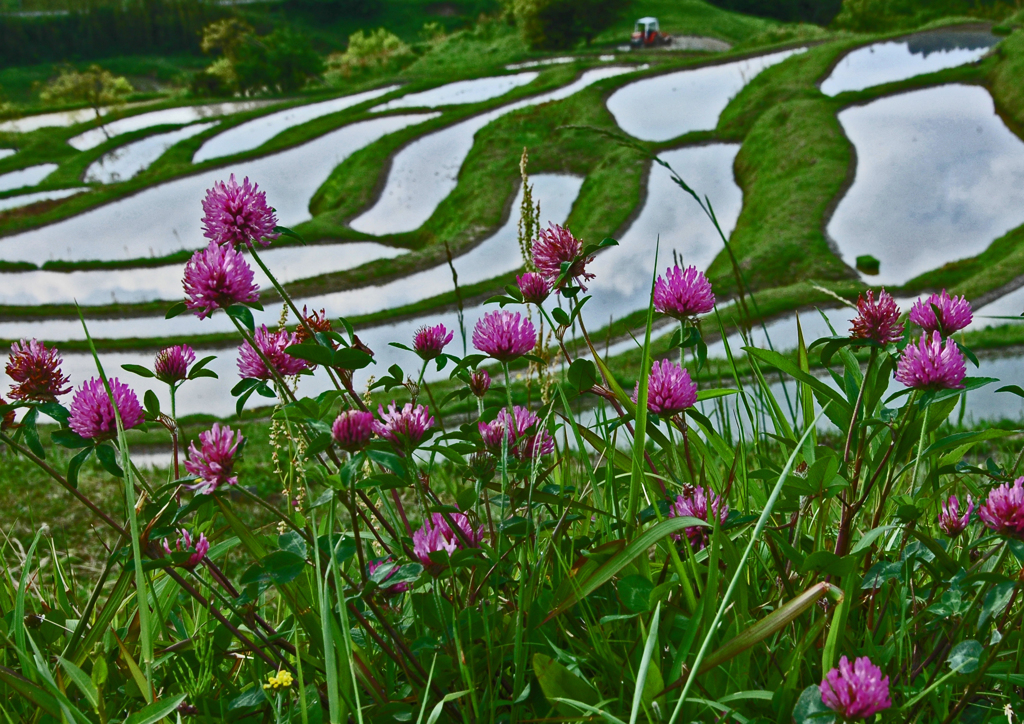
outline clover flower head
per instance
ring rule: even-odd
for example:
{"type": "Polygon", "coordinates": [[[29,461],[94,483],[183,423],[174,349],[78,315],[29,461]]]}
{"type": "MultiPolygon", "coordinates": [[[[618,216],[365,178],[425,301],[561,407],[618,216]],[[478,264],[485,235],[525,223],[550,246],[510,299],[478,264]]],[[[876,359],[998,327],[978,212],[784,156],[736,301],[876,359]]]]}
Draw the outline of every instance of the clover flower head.
{"type": "MultiPolygon", "coordinates": [[[[436,569],[437,565],[430,559],[430,553],[444,551],[450,555],[467,544],[452,530],[442,514],[434,512],[413,534],[413,553],[424,566],[436,569]]],[[[483,525],[475,531],[466,514],[452,512],[449,516],[472,547],[477,547],[483,536],[483,525]]]]}
{"type": "Polygon", "coordinates": [[[168,384],[172,384],[186,380],[189,366],[195,361],[195,352],[188,344],[182,344],[165,348],[158,352],[155,359],[154,370],[157,379],[168,384]]]}
{"type": "Polygon", "coordinates": [[[201,532],[196,539],[188,530],[178,529],[178,537],[173,548],[166,537],[163,541],[163,548],[169,554],[177,552],[187,552],[191,555],[182,565],[187,568],[193,568],[199,564],[208,553],[210,544],[205,535],[201,532]]]}
{"type": "Polygon", "coordinates": [[[920,326],[928,333],[939,331],[943,336],[947,336],[970,325],[973,319],[972,309],[968,300],[962,296],[952,298],[944,288],[939,294],[932,294],[925,300],[918,299],[911,308],[909,315],[910,321],[920,326]],[[939,309],[939,317],[936,318],[935,308],[939,309]]]}
{"type": "MultiPolygon", "coordinates": [[[[648,382],[648,410],[655,414],[671,417],[694,405],[697,399],[697,389],[688,372],[667,358],[653,363],[648,382]]],[[[632,399],[635,405],[639,394],[639,381],[635,387],[632,399]]]]}
{"type": "Polygon", "coordinates": [[[332,331],[332,324],[324,308],[319,311],[308,312],[307,307],[303,306],[302,316],[306,323],[305,325],[300,324],[296,330],[297,343],[303,343],[309,341],[312,337],[306,326],[311,330],[313,334],[332,331]]]}
{"type": "Polygon", "coordinates": [[[202,219],[205,237],[218,244],[234,246],[245,245],[251,246],[254,241],[266,246],[279,235],[274,232],[277,222],[274,212],[268,205],[265,192],[259,190],[258,184],[250,183],[248,176],[239,185],[232,173],[227,182],[217,182],[207,192],[202,204],[204,215],[202,219]]]}
{"type": "Polygon", "coordinates": [[[199,434],[200,448],[197,449],[194,442],[190,443],[188,458],[185,462],[185,467],[189,474],[196,476],[199,480],[194,484],[186,486],[199,494],[209,495],[222,486],[237,484],[238,480],[233,471],[236,454],[244,439],[242,433],[233,431],[229,426],[214,423],[210,430],[199,434]]]}
{"type": "Polygon", "coordinates": [[[469,376],[469,386],[472,394],[478,398],[483,398],[490,387],[491,383],[491,379],[489,374],[486,369],[478,369],[469,376]]]}
{"type": "MultiPolygon", "coordinates": [[[[380,584],[384,594],[388,596],[398,595],[409,590],[409,585],[406,581],[386,586],[386,582],[398,572],[399,566],[395,565],[385,575],[383,580],[380,584]]],[[[391,564],[395,561],[390,557],[386,557],[378,560],[372,560],[368,562],[368,571],[371,576],[382,566],[386,564],[391,564]]]]}
{"type": "Polygon", "coordinates": [[[883,287],[880,291],[876,301],[871,290],[859,296],[857,302],[858,316],[851,322],[851,338],[871,340],[883,345],[898,341],[902,336],[905,326],[899,321],[900,315],[900,310],[892,296],[883,287]]]}
{"type": "Polygon", "coordinates": [[[967,496],[967,509],[961,516],[960,503],[956,495],[951,495],[948,500],[943,502],[938,520],[939,526],[949,537],[957,537],[967,528],[975,505],[970,495],[967,496]]]}
{"type": "Polygon", "coordinates": [[[1024,539],[1024,476],[1015,480],[1012,485],[1005,483],[991,490],[987,499],[979,508],[978,515],[986,526],[997,534],[1018,539],[1024,539]]]}
{"type": "Polygon", "coordinates": [[[680,320],[691,319],[698,315],[710,312],[714,307],[716,301],[709,281],[705,275],[694,266],[689,266],[684,269],[676,265],[666,270],[665,276],[659,276],[655,284],[653,298],[656,311],[680,320]]]}
{"type": "Polygon", "coordinates": [[[440,355],[446,345],[452,341],[454,333],[447,330],[443,323],[435,326],[422,326],[416,331],[414,339],[414,351],[424,360],[434,359],[440,355]]]}
{"type": "Polygon", "coordinates": [[[226,308],[235,304],[258,302],[260,288],[255,284],[252,270],[242,255],[230,246],[219,246],[212,240],[207,247],[195,252],[185,266],[183,278],[183,285],[186,297],[184,305],[201,319],[209,318],[217,308],[226,308]]]}
{"type": "MultiPolygon", "coordinates": [[[[724,524],[729,515],[729,506],[722,496],[717,495],[713,490],[699,486],[686,486],[683,493],[677,497],[671,505],[668,513],[669,517],[692,517],[710,523],[709,516],[709,508],[712,515],[717,515],[720,524],[724,524]]],[[[693,550],[700,550],[706,547],[710,537],[708,528],[694,526],[683,529],[693,550]]],[[[681,535],[675,535],[676,540],[681,540],[681,535]]]]}
{"type": "Polygon", "coordinates": [[[485,444],[492,452],[500,453],[503,438],[507,437],[509,453],[518,460],[532,460],[551,453],[554,449],[554,440],[546,429],[537,429],[540,421],[537,415],[525,407],[516,405],[511,416],[506,408],[501,410],[491,423],[478,422],[478,429],[485,444]]]}
{"type": "Polygon", "coordinates": [[[517,285],[521,293],[525,302],[531,303],[539,305],[546,300],[550,293],[550,287],[544,276],[535,272],[528,272],[517,277],[517,285]]]}
{"type": "Polygon", "coordinates": [[[555,287],[562,272],[562,264],[567,262],[571,263],[567,277],[563,284],[569,279],[575,280],[582,290],[587,291],[582,282],[593,279],[594,275],[586,271],[586,266],[594,258],[581,258],[583,243],[567,229],[557,224],[549,224],[548,228],[539,231],[538,238],[532,241],[532,260],[535,267],[551,288],[555,287]]]}
{"type": "Polygon", "coordinates": [[[506,310],[496,310],[487,313],[478,321],[475,327],[472,340],[476,349],[502,362],[512,361],[532,351],[536,343],[536,331],[532,322],[519,313],[506,310]]]}
{"type": "MultiPolygon", "coordinates": [[[[5,431],[15,425],[15,413],[14,409],[0,415],[0,431],[5,431]]],[[[0,396],[0,406],[5,406],[9,403],[0,396]]]]}
{"type": "Polygon", "coordinates": [[[838,714],[845,720],[866,719],[881,711],[891,707],[888,676],[882,677],[881,669],[873,664],[868,657],[861,657],[852,663],[845,656],[841,656],[838,667],[829,671],[819,687],[823,704],[838,714]]]}
{"type": "Polygon", "coordinates": [[[371,412],[358,410],[349,410],[341,412],[332,425],[332,436],[338,447],[351,453],[361,450],[370,440],[374,431],[374,417],[371,412]]]}
{"type": "Polygon", "coordinates": [[[944,345],[939,331],[933,331],[930,336],[926,333],[915,343],[908,345],[903,352],[898,363],[895,379],[907,387],[918,389],[960,389],[964,387],[963,381],[966,375],[966,369],[963,355],[953,340],[947,339],[944,345]]]}
{"type": "Polygon", "coordinates": [[[70,379],[61,370],[62,358],[56,347],[49,348],[35,339],[14,342],[11,347],[11,352],[5,369],[7,374],[16,384],[12,386],[9,395],[12,400],[22,401],[31,400],[44,402],[55,401],[57,397],[66,394],[71,390],[70,379]]]}
{"type": "MultiPolygon", "coordinates": [[[[100,378],[93,378],[85,383],[76,391],[70,408],[69,427],[84,439],[108,439],[117,435],[114,407],[100,378]]],[[[144,419],[144,414],[135,392],[128,386],[116,378],[110,378],[108,382],[125,430],[130,429],[142,423],[144,419]]]]}
{"type": "Polygon", "coordinates": [[[238,349],[239,356],[237,361],[240,377],[267,380],[273,379],[275,370],[282,378],[296,375],[310,367],[306,361],[292,356],[285,351],[288,347],[298,343],[296,334],[283,330],[270,332],[265,324],[255,330],[253,339],[262,357],[247,340],[238,349]],[[271,364],[270,369],[264,361],[264,357],[271,364]]]}
{"type": "Polygon", "coordinates": [[[404,451],[406,447],[414,447],[418,445],[426,433],[434,425],[435,419],[430,415],[428,406],[407,403],[399,410],[393,400],[385,411],[384,406],[379,406],[379,413],[381,420],[374,422],[374,431],[381,437],[387,440],[400,450],[404,451]]]}

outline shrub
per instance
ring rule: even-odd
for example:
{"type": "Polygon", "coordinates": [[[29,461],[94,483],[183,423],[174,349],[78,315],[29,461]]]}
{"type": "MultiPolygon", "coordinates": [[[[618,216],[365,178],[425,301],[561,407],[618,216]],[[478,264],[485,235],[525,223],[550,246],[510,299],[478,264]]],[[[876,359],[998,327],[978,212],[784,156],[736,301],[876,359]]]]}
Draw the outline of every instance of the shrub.
{"type": "Polygon", "coordinates": [[[98,118],[100,109],[107,106],[123,104],[134,89],[126,78],[117,76],[97,65],[92,65],[85,71],[79,71],[69,66],[61,70],[57,78],[49,82],[40,93],[40,97],[43,102],[50,105],[84,104],[95,110],[98,118]]]}
{"type": "Polygon", "coordinates": [[[332,77],[350,77],[354,71],[367,71],[392,70],[412,61],[415,56],[411,48],[396,35],[383,28],[367,33],[361,30],[350,35],[347,50],[343,53],[330,55],[327,61],[328,72],[327,76],[329,81],[332,77]]]}
{"type": "Polygon", "coordinates": [[[306,36],[285,28],[280,28],[264,37],[246,36],[237,49],[234,65],[238,89],[244,93],[256,93],[269,90],[287,93],[299,90],[310,80],[321,75],[324,70],[324,64],[320,56],[315,52],[306,36]]]}
{"type": "Polygon", "coordinates": [[[1012,13],[1018,6],[1004,0],[844,0],[842,9],[833,22],[838,27],[861,32],[880,32],[897,28],[913,28],[943,17],[976,17],[990,19],[1000,19],[1012,13]]]}
{"type": "Polygon", "coordinates": [[[572,48],[582,40],[589,44],[597,34],[620,18],[629,4],[629,0],[514,0],[514,16],[524,39],[531,48],[551,50],[572,48]]]}

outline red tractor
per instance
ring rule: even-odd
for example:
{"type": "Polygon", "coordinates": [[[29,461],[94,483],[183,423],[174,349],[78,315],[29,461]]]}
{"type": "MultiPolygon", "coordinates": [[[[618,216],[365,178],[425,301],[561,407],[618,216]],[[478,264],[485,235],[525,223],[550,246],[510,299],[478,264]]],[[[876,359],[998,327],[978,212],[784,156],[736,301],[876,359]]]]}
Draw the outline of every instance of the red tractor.
{"type": "Polygon", "coordinates": [[[644,17],[636,21],[630,43],[633,48],[649,48],[659,46],[670,45],[672,42],[672,35],[660,31],[658,20],[653,17],[644,17]]]}

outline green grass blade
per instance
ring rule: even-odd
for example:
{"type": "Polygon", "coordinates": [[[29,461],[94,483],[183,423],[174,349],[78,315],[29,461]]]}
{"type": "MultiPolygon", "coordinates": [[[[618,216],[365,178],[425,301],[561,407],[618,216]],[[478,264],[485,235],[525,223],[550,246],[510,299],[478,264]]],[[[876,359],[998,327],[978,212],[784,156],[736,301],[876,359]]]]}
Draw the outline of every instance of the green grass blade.
{"type": "Polygon", "coordinates": [[[629,724],[636,724],[642,704],[644,689],[654,650],[657,643],[661,605],[659,601],[650,624],[650,629],[638,672],[630,717],[629,724]]]}

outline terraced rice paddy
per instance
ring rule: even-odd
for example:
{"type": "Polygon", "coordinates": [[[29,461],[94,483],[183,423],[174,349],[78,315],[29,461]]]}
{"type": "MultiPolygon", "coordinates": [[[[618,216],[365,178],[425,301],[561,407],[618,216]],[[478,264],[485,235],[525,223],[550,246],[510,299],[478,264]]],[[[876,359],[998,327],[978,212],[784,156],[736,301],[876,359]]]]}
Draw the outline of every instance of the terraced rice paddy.
{"type": "MultiPolygon", "coordinates": [[[[219,336],[234,328],[224,315],[201,322],[188,315],[165,321],[157,308],[137,306],[179,297],[182,261],[162,257],[203,246],[200,201],[206,188],[231,174],[259,182],[283,224],[313,235],[315,245],[272,248],[261,255],[286,284],[295,285],[296,304],[355,319],[360,338],[377,353],[377,365],[357,373],[357,384],[397,363],[412,369],[417,358],[387,344],[407,340],[427,321],[470,333],[487,297],[522,267],[516,232],[522,191],[514,178],[480,178],[481,159],[494,157],[493,136],[516,128],[516,113],[556,117],[554,137],[531,140],[539,169],[531,175],[543,222],[566,222],[593,241],[615,235],[620,245],[597,255],[587,311],[590,319],[613,323],[645,307],[657,253],[659,271],[676,260],[708,270],[725,257],[723,242],[696,202],[673,182],[667,169],[594,134],[604,153],[583,165],[554,151],[574,123],[557,112],[570,107],[600,129],[644,141],[709,205],[727,239],[745,214],[765,214],[764,200],[751,191],[746,135],[768,109],[826,102],[849,140],[851,183],[835,198],[817,226],[835,245],[831,276],[809,280],[848,298],[866,284],[887,284],[906,304],[924,287],[902,286],[987,251],[998,237],[1012,253],[1024,215],[1024,144],[996,115],[985,77],[995,60],[976,62],[996,39],[975,33],[949,51],[931,34],[902,39],[769,48],[760,55],[682,60],[663,53],[653,68],[554,57],[516,74],[463,79],[407,93],[397,83],[282,110],[249,108],[242,123],[223,117],[167,131],[168,110],[121,119],[106,126],[161,113],[158,131],[108,151],[86,167],[84,181],[113,188],[183,146],[203,171],[176,177],[43,226],[0,237],[0,260],[65,267],[0,273],[1,339],[83,340],[82,327],[65,306],[43,315],[21,315],[20,309],[77,302],[87,307],[91,335],[105,341],[104,363],[113,370],[123,363],[146,364],[163,337],[186,337],[219,356],[211,369],[232,378],[235,352],[219,336]],[[513,183],[483,226],[453,218],[446,200],[469,189],[491,194],[491,180],[513,183]],[[460,290],[472,290],[461,315],[455,310],[453,275],[440,248],[448,238],[458,239],[454,262],[460,290]],[[336,125],[283,148],[274,145],[282,134],[337,116],[336,125]],[[338,190],[339,173],[359,168],[364,186],[358,205],[338,190]],[[920,82],[918,75],[952,67],[974,84],[920,82]],[[858,255],[881,261],[877,277],[853,271],[858,255]],[[772,92],[799,86],[802,101],[772,101],[772,92]],[[615,190],[634,207],[610,209],[600,200],[615,190]],[[87,262],[117,263],[125,268],[75,268],[87,262]],[[214,160],[229,155],[240,159],[220,166],[214,160]],[[157,266],[135,267],[145,259],[158,259],[157,266]]],[[[778,279],[778,290],[763,290],[774,316],[767,332],[777,350],[796,347],[794,308],[801,307],[805,340],[830,332],[800,293],[786,291],[795,280],[778,279]]],[[[81,193],[80,187],[28,192],[59,165],[38,164],[0,174],[0,187],[22,192],[0,198],[0,210],[81,193]]],[[[225,386],[200,381],[189,386],[178,411],[228,415],[234,408],[225,386]]],[[[1008,293],[1016,272],[985,278],[983,291],[996,300],[979,310],[975,329],[992,326],[980,318],[1019,313],[1021,292],[1008,293]]],[[[87,376],[91,360],[69,351],[67,368],[75,380],[87,376]]],[[[318,376],[301,381],[302,395],[326,389],[328,381],[318,376]]],[[[994,398],[973,411],[1019,414],[994,398]]],[[[849,311],[839,307],[828,312],[837,329],[848,324],[849,311]]],[[[632,340],[609,340],[610,355],[630,351],[632,340]]],[[[275,324],[281,307],[275,302],[256,321],[275,324]]],[[[94,127],[72,137],[82,145],[97,139],[94,127]]],[[[720,340],[709,347],[712,357],[725,355],[720,340]]],[[[992,358],[982,363],[997,367],[1018,364],[992,358]]],[[[737,248],[740,271],[744,271],[746,248],[737,248]]],[[[814,194],[794,181],[793,194],[814,194]]],[[[426,380],[447,375],[430,368],[426,380]]]]}

